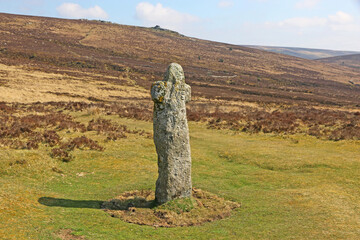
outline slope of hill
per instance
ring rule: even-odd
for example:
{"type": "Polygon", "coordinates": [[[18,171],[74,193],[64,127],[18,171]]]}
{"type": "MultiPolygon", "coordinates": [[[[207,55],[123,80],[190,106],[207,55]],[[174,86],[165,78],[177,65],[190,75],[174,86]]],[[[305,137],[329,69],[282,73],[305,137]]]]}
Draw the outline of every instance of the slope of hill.
{"type": "MultiPolygon", "coordinates": [[[[360,68],[360,54],[352,54],[350,55],[349,55],[333,57],[318,59],[318,61],[329,64],[333,64],[351,68],[359,70],[360,68]]],[[[360,86],[360,77],[357,77],[350,80],[349,79],[349,83],[356,86],[360,86]]]]}
{"type": "MultiPolygon", "coordinates": [[[[24,69],[63,74],[67,76],[96,81],[100,80],[125,86],[136,86],[148,89],[154,80],[160,80],[167,64],[171,62],[177,62],[184,66],[187,77],[187,81],[191,84],[195,99],[204,98],[261,103],[284,103],[288,104],[297,103],[301,104],[354,105],[360,104],[360,88],[355,88],[349,84],[350,80],[359,76],[359,70],[345,68],[341,66],[332,66],[319,62],[301,59],[279,54],[238,46],[207,41],[186,37],[173,32],[94,21],[80,20],[72,20],[0,14],[0,63],[20,66],[24,69]]],[[[66,96],[70,98],[74,97],[71,93],[54,90],[51,94],[66,96]]],[[[9,91],[4,79],[0,91],[9,91]]],[[[127,96],[115,96],[111,99],[118,100],[127,96]]],[[[6,101],[6,97],[1,97],[1,101],[6,101]]],[[[12,84],[12,89],[17,88],[12,84]]],[[[100,95],[99,100],[104,100],[100,95]]]]}
{"type": "Polygon", "coordinates": [[[360,54],[353,54],[349,55],[333,57],[318,59],[318,61],[325,63],[331,63],[335,64],[352,68],[356,69],[360,69],[360,54]]]}
{"type": "Polygon", "coordinates": [[[358,54],[358,52],[352,51],[341,51],[335,50],[315,49],[307,48],[287,47],[283,47],[263,46],[249,45],[245,47],[248,47],[263,50],[278,53],[297,57],[312,60],[322,58],[341,56],[353,54],[358,54]]]}

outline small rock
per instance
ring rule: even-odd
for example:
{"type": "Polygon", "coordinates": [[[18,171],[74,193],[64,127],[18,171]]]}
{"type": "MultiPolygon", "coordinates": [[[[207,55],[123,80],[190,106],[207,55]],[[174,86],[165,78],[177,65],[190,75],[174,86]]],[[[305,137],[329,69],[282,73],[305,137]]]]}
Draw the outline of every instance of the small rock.
{"type": "Polygon", "coordinates": [[[82,172],[75,174],[79,177],[82,177],[86,175],[86,173],[82,172]]]}

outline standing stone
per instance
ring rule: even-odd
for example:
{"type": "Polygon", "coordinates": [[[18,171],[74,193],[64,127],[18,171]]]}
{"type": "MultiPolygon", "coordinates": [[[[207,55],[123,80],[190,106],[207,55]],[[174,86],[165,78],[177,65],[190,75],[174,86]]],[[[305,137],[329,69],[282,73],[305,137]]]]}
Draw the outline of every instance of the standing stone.
{"type": "Polygon", "coordinates": [[[153,128],[154,134],[154,140],[158,157],[158,169],[159,175],[156,184],[155,198],[157,203],[161,204],[176,198],[190,197],[192,192],[191,173],[191,159],[188,124],[186,114],[186,108],[185,103],[190,101],[191,97],[191,87],[185,83],[185,76],[182,68],[179,64],[171,63],[168,68],[163,81],[159,81],[154,83],[151,89],[151,95],[154,102],[153,128]]]}

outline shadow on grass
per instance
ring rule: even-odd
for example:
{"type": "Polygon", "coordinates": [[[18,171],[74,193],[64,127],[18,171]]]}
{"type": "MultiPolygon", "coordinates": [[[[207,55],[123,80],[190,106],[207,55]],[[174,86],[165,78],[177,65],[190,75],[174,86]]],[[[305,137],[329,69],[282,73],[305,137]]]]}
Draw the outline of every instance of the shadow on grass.
{"type": "Polygon", "coordinates": [[[76,200],[66,199],[47,197],[42,197],[38,199],[38,202],[43,205],[53,207],[57,207],[76,208],[85,208],[100,209],[103,203],[103,201],[89,200],[76,200]]]}

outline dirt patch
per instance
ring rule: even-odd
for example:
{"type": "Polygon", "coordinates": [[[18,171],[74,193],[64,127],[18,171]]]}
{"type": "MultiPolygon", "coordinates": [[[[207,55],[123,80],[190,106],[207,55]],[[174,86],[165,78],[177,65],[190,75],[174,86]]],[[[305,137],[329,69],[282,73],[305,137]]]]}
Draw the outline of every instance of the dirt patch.
{"type": "Polygon", "coordinates": [[[227,201],[213,194],[203,191],[199,189],[193,188],[192,198],[177,199],[158,206],[155,203],[155,195],[153,191],[147,190],[126,192],[119,196],[103,203],[102,208],[113,217],[118,218],[127,222],[142,225],[147,225],[157,227],[174,227],[193,226],[200,225],[206,222],[211,222],[217,220],[223,219],[230,216],[233,210],[240,207],[240,204],[235,202],[227,201]]]}
{"type": "Polygon", "coordinates": [[[79,240],[84,240],[87,239],[83,236],[77,236],[72,233],[74,231],[71,229],[62,229],[58,231],[56,235],[61,239],[64,240],[76,240],[81,239],[79,240]]]}

